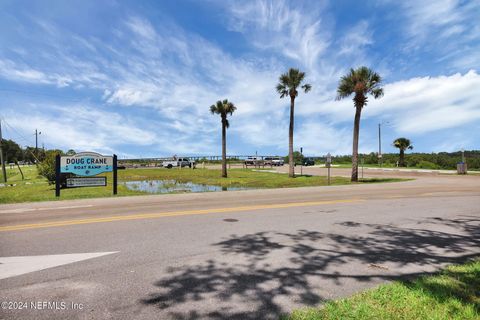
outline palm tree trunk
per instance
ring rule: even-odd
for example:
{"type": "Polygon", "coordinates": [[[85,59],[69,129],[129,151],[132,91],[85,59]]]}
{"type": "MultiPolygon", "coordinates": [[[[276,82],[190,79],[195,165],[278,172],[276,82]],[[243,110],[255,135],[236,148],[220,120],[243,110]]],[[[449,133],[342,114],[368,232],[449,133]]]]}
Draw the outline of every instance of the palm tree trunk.
{"type": "Polygon", "coordinates": [[[357,182],[358,180],[358,153],[359,135],[360,123],[361,111],[362,107],[356,106],[356,110],[354,122],[353,139],[352,163],[352,168],[351,181],[353,182],[357,182]]]}
{"type": "Polygon", "coordinates": [[[222,177],[226,178],[227,176],[226,157],[226,119],[223,119],[222,117],[222,177]]]}
{"type": "Polygon", "coordinates": [[[295,177],[294,167],[293,150],[293,144],[294,124],[294,103],[295,97],[291,96],[290,116],[289,133],[289,177],[295,177]]]}
{"type": "Polygon", "coordinates": [[[400,154],[399,165],[400,167],[404,167],[405,166],[404,161],[404,150],[402,149],[400,149],[400,154]]]}

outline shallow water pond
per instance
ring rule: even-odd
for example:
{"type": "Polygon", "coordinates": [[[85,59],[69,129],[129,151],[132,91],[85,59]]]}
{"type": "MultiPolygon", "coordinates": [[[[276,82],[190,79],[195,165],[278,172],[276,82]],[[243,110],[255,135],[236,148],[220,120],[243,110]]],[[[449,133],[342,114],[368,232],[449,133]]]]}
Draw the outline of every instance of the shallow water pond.
{"type": "Polygon", "coordinates": [[[224,187],[216,185],[210,185],[198,184],[190,182],[179,182],[175,180],[144,180],[140,181],[128,181],[123,183],[129,190],[140,191],[144,192],[157,194],[170,193],[188,193],[226,191],[246,190],[254,188],[240,187],[224,187]]]}

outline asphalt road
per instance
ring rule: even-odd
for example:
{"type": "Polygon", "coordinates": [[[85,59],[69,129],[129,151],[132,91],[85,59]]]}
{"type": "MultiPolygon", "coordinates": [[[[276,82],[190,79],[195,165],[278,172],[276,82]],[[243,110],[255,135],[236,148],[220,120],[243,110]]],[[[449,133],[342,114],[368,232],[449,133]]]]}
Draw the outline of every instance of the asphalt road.
{"type": "MultiPolygon", "coordinates": [[[[417,180],[395,183],[228,192],[65,201],[0,206],[0,298],[10,303],[0,313],[1,319],[199,319],[276,319],[281,314],[298,307],[321,304],[325,300],[345,296],[383,282],[435,271],[444,264],[460,262],[480,254],[480,176],[417,175],[417,180]]],[[[309,168],[313,175],[321,169],[309,168]]]]}

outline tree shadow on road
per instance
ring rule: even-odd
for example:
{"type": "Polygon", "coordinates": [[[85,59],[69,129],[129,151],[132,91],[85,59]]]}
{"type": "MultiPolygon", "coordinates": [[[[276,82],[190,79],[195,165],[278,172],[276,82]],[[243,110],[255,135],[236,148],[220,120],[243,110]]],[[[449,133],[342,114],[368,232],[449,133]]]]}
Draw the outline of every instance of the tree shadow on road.
{"type": "Polygon", "coordinates": [[[326,233],[310,230],[299,230],[295,233],[263,232],[231,237],[213,245],[222,253],[216,259],[169,269],[167,275],[154,283],[158,291],[141,300],[144,304],[157,306],[164,317],[175,319],[276,319],[285,311],[285,304],[290,301],[297,305],[316,305],[332,297],[331,291],[346,285],[364,283],[372,285],[381,281],[414,277],[425,273],[422,268],[437,267],[444,264],[462,262],[480,253],[480,218],[472,216],[463,216],[457,219],[430,218],[419,222],[428,225],[429,229],[376,224],[366,224],[350,221],[337,224],[342,233],[326,233]]]}

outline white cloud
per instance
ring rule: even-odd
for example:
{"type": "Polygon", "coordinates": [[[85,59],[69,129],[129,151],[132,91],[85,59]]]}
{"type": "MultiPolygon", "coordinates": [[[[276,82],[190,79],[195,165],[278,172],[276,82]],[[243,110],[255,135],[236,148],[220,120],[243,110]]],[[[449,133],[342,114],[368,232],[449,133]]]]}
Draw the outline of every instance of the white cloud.
{"type": "Polygon", "coordinates": [[[404,1],[394,2],[400,6],[401,14],[399,20],[401,27],[405,32],[408,42],[405,47],[408,50],[431,52],[445,60],[457,71],[459,66],[467,70],[470,68],[478,68],[480,65],[479,59],[471,59],[477,56],[480,49],[479,43],[480,37],[478,21],[480,14],[480,1],[446,0],[425,0],[423,1],[404,1]],[[457,62],[462,59],[463,64],[457,62]]]}
{"type": "MultiPolygon", "coordinates": [[[[480,119],[480,106],[478,102],[480,98],[480,75],[475,71],[471,70],[463,75],[459,73],[448,76],[415,78],[384,84],[385,96],[376,100],[370,96],[368,104],[362,112],[362,119],[376,117],[391,121],[399,133],[421,134],[437,130],[456,127],[480,119]]],[[[353,103],[349,97],[341,101],[334,101],[334,97],[331,93],[327,98],[320,96],[305,96],[306,102],[297,109],[300,115],[309,116],[317,114],[326,116],[328,121],[335,123],[352,121],[354,113],[353,103]]]]}
{"type": "Polygon", "coordinates": [[[365,111],[366,116],[384,116],[392,121],[396,130],[400,133],[411,134],[421,134],[443,129],[453,128],[462,125],[480,120],[480,106],[478,102],[480,98],[480,75],[472,70],[465,74],[456,74],[449,76],[414,78],[385,85],[385,95],[381,100],[372,101],[365,111]]]}
{"type": "Polygon", "coordinates": [[[156,33],[153,27],[147,20],[137,17],[131,17],[126,23],[131,30],[142,37],[152,40],[156,37],[156,33]]]}
{"type": "Polygon", "coordinates": [[[366,20],[362,20],[354,26],[350,28],[350,30],[346,31],[346,35],[341,39],[340,43],[340,47],[339,54],[349,55],[353,54],[358,55],[363,53],[362,50],[367,46],[373,44],[373,32],[369,29],[369,24],[366,20]]]}
{"type": "Polygon", "coordinates": [[[452,24],[461,22],[462,18],[462,13],[458,10],[460,2],[456,0],[429,0],[421,2],[412,1],[408,2],[402,2],[401,4],[411,19],[410,23],[407,26],[411,35],[414,36],[425,36],[424,32],[431,28],[444,27],[448,26],[452,24]]]}
{"type": "Polygon", "coordinates": [[[321,155],[329,153],[342,154],[347,154],[351,153],[352,147],[352,129],[340,128],[325,123],[317,120],[318,121],[308,121],[299,128],[295,134],[296,145],[303,147],[305,155],[321,155]]]}
{"type": "Polygon", "coordinates": [[[283,55],[309,67],[313,66],[317,61],[320,55],[325,52],[330,42],[329,35],[324,24],[319,15],[324,6],[320,1],[315,2],[315,6],[304,7],[298,2],[291,6],[287,1],[280,0],[264,0],[252,2],[237,2],[231,1],[225,3],[226,8],[230,14],[232,19],[229,24],[230,29],[241,32],[259,48],[276,50],[283,53],[283,55]]]}
{"type": "Polygon", "coordinates": [[[42,72],[26,66],[17,66],[13,61],[7,60],[0,60],[0,76],[6,79],[9,79],[15,81],[23,81],[27,82],[48,84],[55,83],[48,77],[42,72]]]}
{"type": "Polygon", "coordinates": [[[156,136],[154,132],[146,130],[124,116],[114,112],[101,111],[94,107],[81,104],[75,104],[64,106],[31,105],[21,108],[17,108],[15,113],[9,112],[5,114],[9,124],[19,131],[25,133],[34,132],[36,128],[41,128],[42,134],[41,138],[51,147],[67,149],[84,150],[93,150],[101,152],[112,152],[117,146],[126,144],[146,146],[151,145],[155,142],[156,136]]]}

